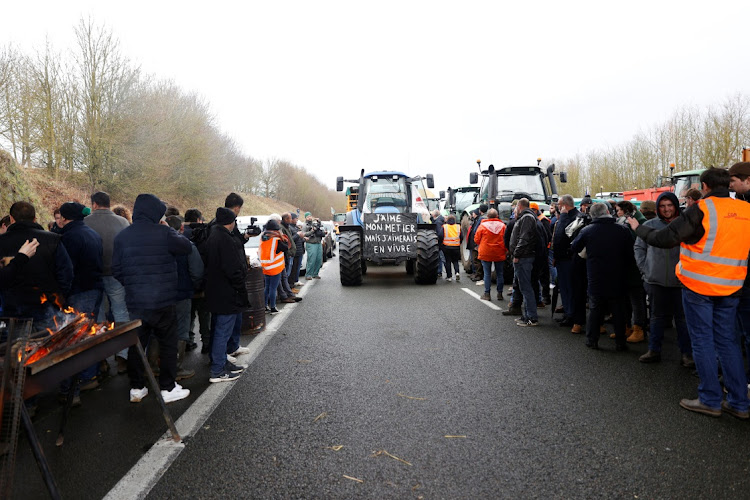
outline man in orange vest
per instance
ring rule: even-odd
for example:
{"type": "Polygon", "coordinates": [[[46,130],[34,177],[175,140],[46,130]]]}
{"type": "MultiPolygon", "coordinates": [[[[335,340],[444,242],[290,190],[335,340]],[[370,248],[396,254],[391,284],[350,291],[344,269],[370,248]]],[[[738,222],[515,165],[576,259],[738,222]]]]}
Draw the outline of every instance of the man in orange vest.
{"type": "Polygon", "coordinates": [[[265,279],[265,294],[266,310],[268,314],[274,314],[278,312],[276,308],[276,296],[281,277],[282,277],[285,264],[284,252],[288,249],[289,242],[281,232],[279,222],[274,219],[270,219],[267,223],[264,231],[261,237],[261,241],[259,249],[259,256],[265,279]]]}
{"type": "Polygon", "coordinates": [[[750,251],[750,204],[729,197],[730,174],[726,169],[709,168],[700,175],[703,198],[661,230],[640,226],[634,218],[628,218],[628,223],[640,238],[655,247],[668,248],[680,245],[680,261],[676,267],[676,275],[683,285],[683,304],[693,349],[693,355],[700,380],[697,399],[681,399],[680,407],[718,418],[723,412],[744,420],[750,418],[748,411],[749,403],[742,354],[735,333],[737,308],[747,271],[748,255],[750,251]],[[717,354],[721,365],[725,387],[728,392],[726,402],[718,377],[717,354]]]}

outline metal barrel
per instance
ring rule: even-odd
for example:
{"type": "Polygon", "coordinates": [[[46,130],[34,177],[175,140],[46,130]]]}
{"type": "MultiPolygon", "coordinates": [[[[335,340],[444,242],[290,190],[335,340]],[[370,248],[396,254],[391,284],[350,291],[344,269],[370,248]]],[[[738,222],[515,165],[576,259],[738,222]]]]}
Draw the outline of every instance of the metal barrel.
{"type": "Polygon", "coordinates": [[[248,296],[251,307],[243,312],[242,334],[253,334],[258,333],[264,329],[265,325],[265,316],[264,275],[261,267],[249,267],[245,283],[248,296]]]}

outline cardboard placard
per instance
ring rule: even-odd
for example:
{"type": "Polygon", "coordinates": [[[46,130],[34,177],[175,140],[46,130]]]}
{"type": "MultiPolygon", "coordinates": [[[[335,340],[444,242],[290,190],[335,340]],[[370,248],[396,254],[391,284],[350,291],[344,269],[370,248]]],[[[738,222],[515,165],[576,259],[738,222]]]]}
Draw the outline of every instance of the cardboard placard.
{"type": "Polygon", "coordinates": [[[416,259],[417,251],[417,213],[364,213],[363,217],[364,221],[364,245],[363,249],[365,258],[379,258],[386,259],[406,256],[416,259]]]}

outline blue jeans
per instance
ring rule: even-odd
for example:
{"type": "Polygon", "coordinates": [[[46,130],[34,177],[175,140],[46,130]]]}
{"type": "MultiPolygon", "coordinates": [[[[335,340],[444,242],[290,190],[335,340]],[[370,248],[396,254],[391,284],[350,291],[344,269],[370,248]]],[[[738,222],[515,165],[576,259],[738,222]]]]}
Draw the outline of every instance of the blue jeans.
{"type": "Polygon", "coordinates": [[[747,387],[741,350],[735,331],[735,326],[739,297],[711,297],[698,294],[686,288],[682,290],[684,310],[692,343],[693,356],[700,379],[698,388],[699,400],[704,404],[715,409],[719,409],[724,395],[718,377],[717,355],[722,368],[724,386],[728,390],[727,401],[735,410],[748,411],[747,387]]]}
{"type": "MultiPolygon", "coordinates": [[[[104,291],[109,303],[109,308],[115,323],[120,324],[130,321],[130,317],[126,305],[126,293],[124,288],[120,282],[112,276],[102,276],[104,291]]],[[[98,315],[97,322],[105,322],[106,312],[100,308],[98,315]]],[[[126,347],[116,355],[127,360],[128,349],[126,347]]]]}
{"type": "Polygon", "coordinates": [[[275,308],[276,306],[277,288],[282,275],[282,272],[272,276],[268,275],[264,275],[265,281],[264,293],[265,297],[265,305],[271,308],[275,308]]]}
{"type": "Polygon", "coordinates": [[[665,287],[653,284],[650,286],[651,304],[651,313],[649,343],[649,350],[661,353],[665,327],[670,318],[674,317],[679,348],[682,354],[690,354],[692,350],[682,302],[682,289],[665,287]]]}
{"type": "Polygon", "coordinates": [[[574,300],[572,274],[573,261],[569,259],[556,261],[557,277],[557,284],[563,307],[565,316],[569,318],[573,318],[574,308],[574,300]]]}
{"type": "Polygon", "coordinates": [[[532,273],[535,257],[529,257],[519,258],[517,263],[514,263],[514,271],[517,278],[520,290],[523,297],[523,302],[524,318],[533,321],[538,321],[537,307],[537,303],[538,298],[534,292],[532,281],[532,273]]]}
{"type": "Polygon", "coordinates": [[[503,273],[504,261],[498,261],[494,262],[490,261],[482,261],[482,264],[484,272],[484,282],[485,294],[489,294],[491,287],[491,275],[493,264],[495,268],[497,283],[497,292],[502,295],[503,289],[503,273]]]}
{"type": "Polygon", "coordinates": [[[211,377],[221,375],[225,369],[227,361],[226,355],[237,350],[239,346],[242,322],[242,313],[236,313],[234,314],[212,314],[212,338],[210,356],[211,362],[210,373],[211,377]]]}
{"type": "MultiPolygon", "coordinates": [[[[102,276],[104,291],[108,299],[112,315],[116,323],[124,323],[130,321],[130,319],[126,304],[125,290],[118,280],[112,276],[102,276]]],[[[105,318],[105,311],[100,311],[98,317],[98,322],[103,322],[105,318]]]]}
{"type": "MultiPolygon", "coordinates": [[[[742,294],[740,300],[737,311],[737,325],[740,336],[744,341],[746,349],[746,353],[750,353],[750,282],[746,281],[745,285],[742,290],[742,294]]],[[[750,385],[750,360],[746,375],[747,381],[750,385]]]]}
{"type": "Polygon", "coordinates": [[[439,250],[439,257],[438,270],[438,274],[442,274],[443,268],[444,265],[446,260],[444,254],[442,250],[439,250]]]}
{"type": "Polygon", "coordinates": [[[306,274],[307,277],[314,277],[318,276],[322,263],[322,243],[306,243],[306,251],[308,255],[307,261],[306,274]]]}
{"type": "Polygon", "coordinates": [[[553,257],[553,253],[552,251],[548,251],[548,265],[549,269],[550,281],[551,284],[555,284],[557,280],[557,271],[555,267],[552,263],[554,259],[553,257]]]}

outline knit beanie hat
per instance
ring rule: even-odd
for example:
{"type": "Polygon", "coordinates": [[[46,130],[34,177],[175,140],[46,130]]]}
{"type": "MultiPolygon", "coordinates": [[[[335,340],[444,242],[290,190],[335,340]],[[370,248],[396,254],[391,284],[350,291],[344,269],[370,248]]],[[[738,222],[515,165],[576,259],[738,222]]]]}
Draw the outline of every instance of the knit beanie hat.
{"type": "Polygon", "coordinates": [[[60,215],[64,218],[68,220],[84,220],[84,211],[85,207],[81,204],[76,202],[65,202],[60,208],[60,215]]]}
{"type": "Polygon", "coordinates": [[[235,221],[236,216],[233,210],[223,207],[219,207],[216,211],[216,223],[224,226],[228,225],[235,221]]]}

